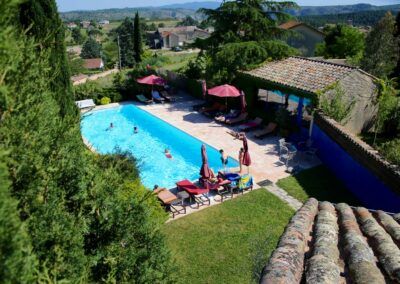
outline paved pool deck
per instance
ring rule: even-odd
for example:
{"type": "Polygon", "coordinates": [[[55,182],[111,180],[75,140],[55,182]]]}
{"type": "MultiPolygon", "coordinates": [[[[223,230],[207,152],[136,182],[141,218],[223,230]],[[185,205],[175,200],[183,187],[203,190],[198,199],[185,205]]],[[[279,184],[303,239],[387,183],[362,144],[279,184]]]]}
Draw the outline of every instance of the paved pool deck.
{"type": "MultiPolygon", "coordinates": [[[[136,102],[125,102],[121,104],[134,104],[142,109],[184,131],[189,134],[203,141],[217,149],[223,149],[230,156],[237,160],[239,149],[243,146],[243,142],[234,138],[226,132],[233,130],[238,131],[237,126],[228,126],[217,122],[213,119],[208,118],[192,109],[194,105],[202,103],[202,101],[194,99],[188,96],[180,96],[177,102],[172,103],[143,105],[136,102]]],[[[290,175],[286,170],[285,164],[279,159],[278,150],[278,144],[279,136],[270,136],[263,139],[255,139],[251,131],[247,133],[249,151],[251,156],[252,164],[249,169],[250,173],[257,184],[258,183],[267,180],[275,182],[290,175]]],[[[299,166],[303,169],[311,168],[321,163],[315,158],[310,160],[300,159],[299,166]]],[[[109,104],[110,105],[96,107],[95,109],[102,109],[116,106],[120,104],[109,104]]],[[[243,172],[247,174],[247,167],[243,167],[243,172]]]]}

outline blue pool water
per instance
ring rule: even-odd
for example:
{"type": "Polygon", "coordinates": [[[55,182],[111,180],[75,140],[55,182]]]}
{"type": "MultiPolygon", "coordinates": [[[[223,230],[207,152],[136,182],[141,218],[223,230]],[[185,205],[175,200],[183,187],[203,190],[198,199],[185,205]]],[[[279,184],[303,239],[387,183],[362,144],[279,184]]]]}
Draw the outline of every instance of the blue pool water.
{"type": "MultiPolygon", "coordinates": [[[[103,154],[108,153],[112,153],[119,149],[123,151],[130,151],[138,161],[142,183],[147,187],[151,189],[156,184],[162,187],[172,188],[176,182],[185,179],[194,180],[198,179],[201,165],[201,146],[203,142],[159,119],[147,112],[133,105],[124,105],[115,108],[90,112],[84,115],[81,122],[81,129],[83,137],[94,147],[96,151],[103,154]],[[164,151],[167,147],[174,158],[169,159],[165,156],[164,151]],[[138,126],[138,133],[134,134],[134,126],[138,126]],[[108,129],[111,122],[115,125],[112,129],[108,129]]],[[[219,151],[206,144],[209,165],[215,172],[221,169],[221,163],[219,151]]],[[[236,160],[229,158],[228,163],[228,167],[237,167],[238,164],[236,160]]]]}

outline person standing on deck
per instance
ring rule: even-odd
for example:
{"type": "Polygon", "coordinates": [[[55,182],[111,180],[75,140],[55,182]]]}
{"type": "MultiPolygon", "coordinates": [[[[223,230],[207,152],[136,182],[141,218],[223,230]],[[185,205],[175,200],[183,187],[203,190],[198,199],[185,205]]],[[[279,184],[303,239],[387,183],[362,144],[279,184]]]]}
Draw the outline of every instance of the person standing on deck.
{"type": "Polygon", "coordinates": [[[244,150],[243,148],[240,148],[238,158],[240,170],[239,172],[241,173],[242,171],[242,162],[243,158],[244,150]]]}

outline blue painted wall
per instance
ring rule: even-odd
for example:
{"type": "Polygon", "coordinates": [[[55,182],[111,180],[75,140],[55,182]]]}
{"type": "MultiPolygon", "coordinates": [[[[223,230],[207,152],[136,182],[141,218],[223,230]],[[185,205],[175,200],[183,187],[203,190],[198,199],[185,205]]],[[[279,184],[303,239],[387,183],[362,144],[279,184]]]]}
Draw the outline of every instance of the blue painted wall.
{"type": "Polygon", "coordinates": [[[396,213],[400,212],[400,196],[393,192],[384,184],[370,171],[355,160],[339,145],[333,140],[315,124],[313,126],[312,138],[318,150],[318,155],[323,163],[340,179],[341,179],[348,188],[364,205],[366,207],[370,209],[379,209],[390,212],[396,213]]]}

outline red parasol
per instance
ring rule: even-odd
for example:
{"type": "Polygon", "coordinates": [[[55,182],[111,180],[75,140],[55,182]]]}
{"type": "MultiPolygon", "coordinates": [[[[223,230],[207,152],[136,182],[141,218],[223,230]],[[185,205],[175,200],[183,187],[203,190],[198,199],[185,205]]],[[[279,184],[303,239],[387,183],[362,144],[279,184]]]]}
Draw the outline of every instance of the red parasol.
{"type": "Polygon", "coordinates": [[[243,139],[243,145],[244,151],[242,160],[242,164],[248,167],[251,165],[251,160],[250,155],[248,149],[248,144],[246,136],[244,136],[243,139]]]}
{"type": "Polygon", "coordinates": [[[150,85],[157,85],[162,86],[166,84],[166,82],[163,78],[153,75],[149,75],[151,76],[148,76],[138,79],[137,80],[138,83],[150,85]]]}
{"type": "Polygon", "coordinates": [[[214,176],[213,175],[213,174],[210,168],[209,169],[207,154],[205,145],[203,144],[201,148],[202,162],[202,166],[200,170],[200,174],[203,179],[208,179],[214,176]]]}
{"type": "Polygon", "coordinates": [[[208,94],[214,96],[227,98],[228,97],[238,97],[240,96],[240,92],[236,87],[226,84],[224,85],[218,86],[210,89],[208,90],[208,94]]]}

